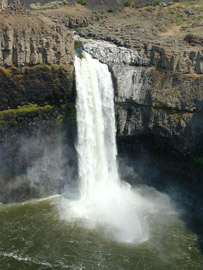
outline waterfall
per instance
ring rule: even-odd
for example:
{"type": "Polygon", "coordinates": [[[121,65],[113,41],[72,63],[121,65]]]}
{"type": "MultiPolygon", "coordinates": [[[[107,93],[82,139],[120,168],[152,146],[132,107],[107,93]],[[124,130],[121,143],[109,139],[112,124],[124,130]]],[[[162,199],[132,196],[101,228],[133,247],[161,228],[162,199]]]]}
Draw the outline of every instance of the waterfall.
{"type": "Polygon", "coordinates": [[[117,170],[116,157],[117,153],[115,137],[116,130],[115,127],[114,106],[113,97],[113,87],[110,73],[108,69],[107,65],[102,64],[97,60],[92,58],[89,54],[84,52],[82,60],[76,56],[75,64],[76,74],[77,101],[76,104],[77,116],[78,138],[77,147],[79,167],[79,176],[81,191],[81,197],[85,199],[94,194],[96,188],[99,184],[99,187],[117,183],[119,182],[119,178],[117,170]]]}
{"type": "Polygon", "coordinates": [[[114,91],[111,76],[107,66],[94,59],[87,52],[82,52],[81,56],[76,56],[75,63],[77,98],[76,104],[78,136],[76,148],[78,155],[78,165],[80,189],[80,199],[68,201],[68,203],[63,203],[63,207],[62,216],[71,219],[77,219],[81,220],[82,224],[91,228],[103,227],[108,230],[108,235],[115,240],[125,242],[141,243],[148,240],[149,235],[148,224],[147,220],[149,215],[158,211],[160,208],[166,210],[168,206],[168,198],[152,189],[134,189],[128,184],[120,180],[117,167],[117,152],[115,136],[116,134],[114,110],[114,91]]]}

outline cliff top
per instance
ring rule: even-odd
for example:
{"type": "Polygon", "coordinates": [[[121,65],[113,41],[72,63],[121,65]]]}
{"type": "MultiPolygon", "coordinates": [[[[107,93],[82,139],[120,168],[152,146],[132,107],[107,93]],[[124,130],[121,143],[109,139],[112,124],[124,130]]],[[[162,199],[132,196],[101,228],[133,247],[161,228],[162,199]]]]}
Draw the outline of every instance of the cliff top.
{"type": "MultiPolygon", "coordinates": [[[[203,44],[203,19],[202,15],[203,9],[203,2],[201,1],[189,2],[180,2],[172,4],[166,6],[162,5],[153,6],[149,5],[138,8],[132,7],[125,7],[123,4],[124,1],[117,1],[117,7],[122,4],[125,9],[118,11],[106,10],[101,7],[93,10],[87,7],[95,1],[87,1],[87,6],[77,4],[72,6],[66,6],[56,9],[51,9],[36,11],[33,13],[40,13],[56,22],[63,23],[67,26],[75,29],[77,33],[85,37],[111,41],[117,44],[132,48],[137,46],[140,43],[145,43],[145,42],[164,47],[174,51],[183,50],[202,50],[203,44]],[[71,19],[71,24],[66,22],[71,19]]],[[[109,1],[113,4],[116,1],[109,1]]]]}
{"type": "MultiPolygon", "coordinates": [[[[118,45],[136,49],[143,48],[143,44],[149,44],[157,46],[167,50],[176,52],[183,51],[199,51],[202,56],[203,44],[203,4],[202,0],[190,2],[180,2],[166,5],[160,4],[156,1],[152,1],[152,5],[148,3],[139,8],[134,7],[133,0],[130,7],[125,7],[124,4],[125,1],[108,1],[109,4],[115,5],[115,9],[107,9],[107,1],[87,0],[87,5],[76,4],[72,5],[65,4],[59,8],[55,9],[51,9],[33,10],[30,14],[24,15],[16,14],[12,15],[4,14],[0,14],[0,21],[2,28],[11,26],[16,32],[31,31],[36,34],[40,33],[43,29],[49,31],[49,29],[56,29],[57,25],[63,25],[68,28],[74,29],[76,33],[86,38],[99,39],[110,41],[118,45]],[[92,9],[96,3],[100,7],[92,9]],[[120,5],[124,9],[117,9],[120,5]]],[[[40,3],[43,4],[52,1],[48,0],[41,0],[40,3]]],[[[35,0],[26,1],[27,5],[36,2],[35,0]]],[[[147,1],[142,0],[144,4],[147,1]]],[[[74,3],[77,1],[68,1],[74,3]]]]}
{"type": "Polygon", "coordinates": [[[11,15],[0,14],[0,22],[1,30],[13,29],[15,32],[24,33],[22,32],[32,31],[32,33],[39,34],[42,29],[46,31],[50,31],[50,29],[56,29],[56,24],[48,18],[39,14],[28,15],[24,15],[16,14],[15,16],[11,15]]]}

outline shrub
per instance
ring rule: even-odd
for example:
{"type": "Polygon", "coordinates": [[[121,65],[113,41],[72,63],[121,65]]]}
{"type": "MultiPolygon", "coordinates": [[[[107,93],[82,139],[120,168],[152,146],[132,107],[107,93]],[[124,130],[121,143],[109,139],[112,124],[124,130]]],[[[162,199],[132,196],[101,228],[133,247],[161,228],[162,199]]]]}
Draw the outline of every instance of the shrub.
{"type": "Polygon", "coordinates": [[[109,8],[108,11],[110,13],[114,12],[114,8],[109,8]]]}
{"type": "Polygon", "coordinates": [[[84,0],[77,0],[77,3],[82,5],[86,5],[86,1],[84,0]]]}
{"type": "Polygon", "coordinates": [[[103,1],[100,1],[100,4],[103,4],[103,1]]]}
{"type": "Polygon", "coordinates": [[[130,7],[131,5],[131,0],[127,0],[124,4],[126,7],[130,7]]]}
{"type": "Polygon", "coordinates": [[[102,10],[98,10],[98,11],[100,14],[104,14],[105,12],[105,10],[101,9],[102,10]]]}

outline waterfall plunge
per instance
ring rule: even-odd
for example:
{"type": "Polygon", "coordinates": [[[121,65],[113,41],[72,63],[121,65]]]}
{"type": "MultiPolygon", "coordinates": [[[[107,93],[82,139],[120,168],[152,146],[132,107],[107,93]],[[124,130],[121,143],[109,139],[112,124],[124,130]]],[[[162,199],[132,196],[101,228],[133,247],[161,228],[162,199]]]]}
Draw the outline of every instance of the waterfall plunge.
{"type": "Polygon", "coordinates": [[[82,58],[76,56],[75,65],[76,77],[77,99],[76,105],[77,113],[78,139],[77,146],[79,169],[79,173],[80,189],[81,195],[79,200],[69,202],[66,208],[67,215],[69,219],[78,219],[90,228],[101,227],[108,229],[108,235],[113,237],[116,241],[126,242],[141,243],[147,240],[149,236],[148,223],[149,214],[156,213],[160,208],[165,211],[168,207],[169,203],[168,197],[151,189],[132,189],[130,185],[121,181],[118,174],[116,158],[117,152],[115,137],[115,131],[114,103],[113,98],[114,92],[110,73],[107,66],[94,59],[88,53],[82,52],[82,58]]]}
{"type": "Polygon", "coordinates": [[[81,59],[76,56],[75,64],[76,74],[77,101],[76,104],[77,115],[78,137],[77,147],[79,166],[79,176],[81,187],[81,199],[85,200],[95,195],[95,189],[111,185],[118,185],[119,180],[116,163],[116,158],[117,152],[115,138],[115,121],[114,114],[113,91],[111,76],[106,65],[102,64],[97,60],[91,58],[90,54],[82,53],[85,57],[81,59]]]}

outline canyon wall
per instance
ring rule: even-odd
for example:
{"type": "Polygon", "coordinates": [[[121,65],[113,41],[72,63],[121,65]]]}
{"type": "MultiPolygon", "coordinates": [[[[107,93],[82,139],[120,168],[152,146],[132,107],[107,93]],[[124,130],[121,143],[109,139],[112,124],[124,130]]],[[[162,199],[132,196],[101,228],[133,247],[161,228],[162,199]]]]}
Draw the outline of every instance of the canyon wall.
{"type": "Polygon", "coordinates": [[[203,150],[203,91],[202,87],[203,83],[203,76],[194,70],[198,62],[194,65],[194,69],[190,70],[192,73],[188,72],[187,66],[182,68],[182,72],[168,70],[160,65],[154,65],[150,58],[138,51],[121,47],[102,41],[89,41],[79,38],[78,39],[83,43],[83,47],[85,51],[89,52],[92,56],[109,65],[113,77],[115,88],[115,104],[117,120],[118,141],[122,145],[130,145],[131,149],[138,142],[148,142],[154,148],[162,148],[188,155],[201,155],[203,150]]]}
{"type": "MultiPolygon", "coordinates": [[[[0,195],[0,202],[5,202],[20,201],[47,195],[59,192],[65,181],[62,174],[64,166],[60,159],[62,154],[66,153],[67,140],[70,140],[73,148],[73,134],[75,131],[75,99],[74,76],[74,42],[73,35],[70,31],[42,16],[30,15],[19,15],[15,14],[15,16],[9,15],[0,15],[0,113],[0,182],[1,186],[0,195]],[[49,174],[44,175],[45,167],[49,174]],[[63,151],[61,145],[64,144],[63,151]],[[55,162],[59,159],[59,163],[55,162]]],[[[72,157],[68,160],[74,159],[73,149],[69,147],[67,154],[72,157]]],[[[64,175],[68,175],[68,172],[64,173],[64,175]]]]}
{"type": "Polygon", "coordinates": [[[74,46],[78,47],[79,51],[83,49],[102,62],[108,64],[113,80],[115,91],[115,110],[117,122],[117,136],[118,146],[123,150],[132,152],[138,144],[147,144],[157,150],[174,152],[195,157],[201,157],[203,152],[203,124],[202,53],[198,51],[178,54],[168,53],[165,49],[148,43],[138,48],[128,48],[103,41],[89,40],[76,36],[61,24],[55,23],[48,18],[41,15],[24,15],[6,16],[0,15],[0,113],[0,184],[4,187],[0,192],[0,201],[5,202],[22,200],[39,195],[39,186],[44,189],[48,186],[47,182],[51,181],[51,189],[42,194],[52,194],[58,191],[67,179],[68,171],[63,168],[75,168],[73,176],[77,176],[77,164],[74,143],[76,135],[75,89],[74,76],[74,46]],[[54,153],[61,153],[65,151],[67,164],[62,166],[63,177],[55,175],[55,157],[54,153]],[[44,167],[38,164],[41,160],[44,162],[43,154],[47,152],[51,154],[48,161],[50,173],[48,177],[44,173],[44,167]],[[40,180],[36,183],[28,172],[37,163],[36,170],[40,167],[40,180]],[[16,176],[23,176],[23,180],[16,184],[16,176]],[[64,139],[58,144],[58,138],[65,133],[64,139]],[[35,185],[33,189],[28,181],[34,181],[35,185]],[[71,141],[67,147],[67,139],[71,141]],[[59,146],[63,143],[63,151],[59,146]],[[49,150],[44,146],[49,145],[49,150]],[[26,186],[25,192],[21,191],[26,186]],[[58,177],[59,181],[54,181],[58,177]]]}
{"type": "Polygon", "coordinates": [[[14,65],[18,67],[34,65],[42,63],[63,65],[68,64],[73,64],[74,59],[73,40],[73,34],[44,17],[40,16],[15,16],[5,17],[0,17],[1,21],[0,38],[1,42],[0,51],[0,65],[7,67],[14,65]]]}
{"type": "Polygon", "coordinates": [[[54,118],[57,118],[56,113],[59,107],[69,102],[74,103],[75,98],[74,79],[74,41],[73,34],[69,31],[61,26],[42,16],[30,15],[16,15],[14,16],[10,15],[6,16],[0,15],[0,25],[1,23],[0,35],[0,108],[1,140],[8,137],[7,133],[11,132],[10,125],[15,126],[20,126],[20,122],[30,119],[30,127],[32,120],[43,114],[44,116],[44,107],[49,106],[53,108],[57,107],[57,110],[49,110],[49,117],[51,112],[54,112],[54,118]],[[23,116],[20,112],[21,117],[16,117],[19,111],[23,111],[23,116]],[[33,106],[35,106],[34,113],[33,115],[33,106]],[[31,107],[31,114],[29,109],[31,107]]]}

